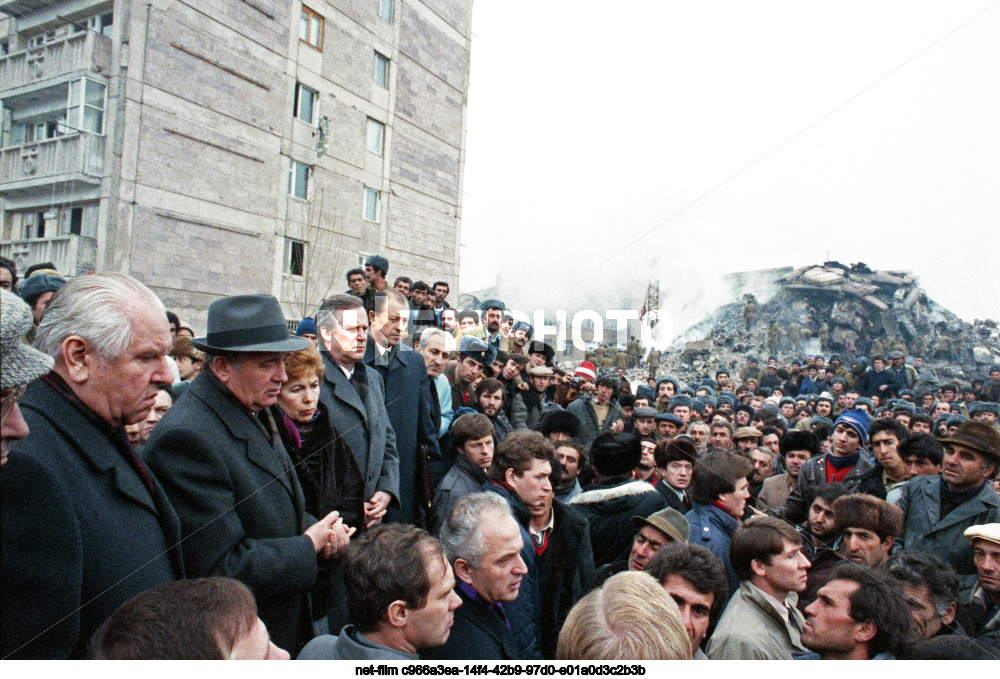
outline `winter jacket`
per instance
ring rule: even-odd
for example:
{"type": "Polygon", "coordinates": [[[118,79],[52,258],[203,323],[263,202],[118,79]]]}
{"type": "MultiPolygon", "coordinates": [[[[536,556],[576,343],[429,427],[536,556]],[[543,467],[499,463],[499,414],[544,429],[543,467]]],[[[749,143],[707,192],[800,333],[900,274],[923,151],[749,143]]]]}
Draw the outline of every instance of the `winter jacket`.
{"type": "Polygon", "coordinates": [[[796,592],[790,592],[785,599],[786,605],[790,607],[789,616],[797,625],[787,623],[760,589],[745,580],[729,602],[722,615],[719,622],[708,643],[706,652],[710,660],[791,660],[793,653],[807,651],[800,639],[804,616],[796,607],[797,597],[796,592]]]}
{"type": "MultiPolygon", "coordinates": [[[[447,640],[443,646],[420,650],[421,660],[512,660],[525,659],[513,635],[517,631],[514,620],[510,613],[511,602],[506,602],[502,605],[510,626],[493,607],[479,600],[474,600],[467,595],[462,587],[456,586],[455,591],[463,602],[455,611],[453,627],[447,640]]],[[[522,591],[524,583],[522,579],[522,591]]]]}
{"type": "Polygon", "coordinates": [[[483,486],[488,480],[485,472],[477,467],[463,455],[458,457],[452,467],[443,478],[437,488],[433,500],[430,527],[431,534],[437,535],[455,503],[464,496],[483,491],[483,486]]]}
{"type": "Polygon", "coordinates": [[[542,418],[543,410],[548,403],[540,398],[537,392],[532,389],[528,391],[517,391],[512,401],[511,416],[510,421],[515,430],[523,429],[538,430],[542,418]]]}
{"type": "Polygon", "coordinates": [[[706,548],[718,557],[725,567],[729,584],[729,597],[733,596],[740,586],[740,579],[736,574],[730,562],[729,551],[732,535],[739,523],[735,518],[715,506],[695,503],[693,509],[685,515],[690,527],[690,533],[689,544],[696,544],[706,548]]]}
{"type": "Polygon", "coordinates": [[[540,577],[541,615],[541,642],[542,658],[554,660],[559,633],[572,607],[584,594],[594,578],[595,570],[588,522],[574,510],[557,501],[553,505],[554,525],[548,539],[546,548],[538,558],[540,577]]]}
{"type": "Polygon", "coordinates": [[[609,402],[609,408],[607,416],[602,424],[598,424],[597,414],[593,406],[592,399],[588,394],[579,397],[567,406],[566,410],[574,415],[579,419],[581,424],[577,437],[578,441],[587,449],[598,436],[610,430],[621,414],[621,408],[617,401],[613,400],[609,402]]]}
{"type": "MultiPolygon", "coordinates": [[[[784,519],[796,524],[803,522],[807,518],[808,510],[806,498],[810,496],[810,491],[820,485],[826,483],[826,460],[828,453],[824,453],[806,461],[801,470],[796,487],[790,494],[786,503],[781,507],[769,509],[766,513],[784,519]]],[[[867,451],[862,449],[857,463],[847,474],[842,482],[852,492],[857,488],[862,476],[873,466],[874,462],[868,455],[867,451]]]]}
{"type": "Polygon", "coordinates": [[[902,388],[898,385],[896,377],[889,371],[884,369],[880,371],[870,369],[863,377],[858,385],[861,395],[869,398],[874,395],[885,397],[897,395],[899,389],[905,388],[905,375],[902,388]],[[883,390],[879,389],[885,384],[889,389],[883,390]]]}
{"type": "Polygon", "coordinates": [[[987,603],[992,603],[989,596],[977,582],[971,593],[969,600],[960,604],[958,611],[957,620],[970,636],[977,637],[993,632],[1000,631],[1000,610],[995,605],[988,609],[987,603]]]}
{"type": "Polygon", "coordinates": [[[606,478],[605,483],[593,484],[571,501],[570,506],[581,514],[589,523],[595,565],[599,567],[618,559],[630,549],[635,533],[632,523],[632,516],[646,517],[668,506],[661,495],[652,485],[644,481],[633,481],[621,476],[606,478]]]}
{"type": "Polygon", "coordinates": [[[894,550],[924,551],[935,554],[951,564],[962,579],[963,586],[970,587],[975,578],[977,572],[973,561],[973,547],[964,536],[964,531],[971,526],[1000,522],[1000,499],[987,482],[978,494],[967,500],[943,517],[940,517],[940,476],[916,476],[907,483],[898,504],[906,515],[903,534],[896,540],[894,550]]]}

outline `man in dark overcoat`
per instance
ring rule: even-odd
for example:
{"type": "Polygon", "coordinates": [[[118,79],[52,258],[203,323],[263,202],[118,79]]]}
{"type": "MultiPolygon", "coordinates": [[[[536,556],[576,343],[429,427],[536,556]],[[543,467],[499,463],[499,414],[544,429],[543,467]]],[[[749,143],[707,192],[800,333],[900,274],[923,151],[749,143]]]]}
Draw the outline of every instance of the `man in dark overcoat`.
{"type": "Polygon", "coordinates": [[[159,422],[147,442],[146,462],[163,479],[164,487],[181,520],[184,538],[183,548],[189,576],[223,575],[240,580],[254,592],[259,614],[275,644],[294,656],[313,635],[309,594],[317,581],[318,559],[327,559],[346,547],[351,532],[334,511],[318,522],[306,513],[301,487],[268,408],[276,402],[282,384],[288,380],[283,366],[286,353],[311,346],[307,338],[290,337],[278,301],[271,295],[238,295],[217,300],[209,307],[206,337],[193,340],[193,344],[208,355],[205,363],[185,395],[159,422]]]}
{"type": "Polygon", "coordinates": [[[437,431],[431,418],[431,388],[423,356],[400,342],[405,334],[408,319],[406,299],[394,289],[375,294],[371,307],[367,309],[370,324],[363,364],[381,375],[385,389],[385,410],[395,435],[396,449],[399,460],[399,509],[393,508],[388,511],[388,520],[422,526],[426,524],[432,492],[429,464],[431,460],[439,460],[441,456],[437,442],[437,431]]]}
{"type": "Polygon", "coordinates": [[[159,383],[171,381],[166,355],[172,342],[162,304],[150,290],[130,276],[100,273],[71,280],[52,298],[36,334],[35,346],[56,360],[52,371],[29,386],[20,406],[31,436],[14,444],[2,474],[2,580],[0,654],[5,658],[82,658],[92,634],[121,604],[142,591],[185,576],[180,548],[180,523],[155,474],[145,467],[129,444],[123,426],[144,420],[155,401],[159,383]]]}
{"type": "Polygon", "coordinates": [[[366,366],[363,361],[367,340],[368,319],[360,301],[348,295],[337,295],[324,300],[316,315],[320,350],[324,363],[324,375],[321,381],[320,400],[328,409],[331,422],[353,454],[364,479],[365,508],[363,529],[374,527],[382,521],[390,506],[399,507],[400,473],[395,434],[386,412],[383,380],[379,372],[366,366]]]}

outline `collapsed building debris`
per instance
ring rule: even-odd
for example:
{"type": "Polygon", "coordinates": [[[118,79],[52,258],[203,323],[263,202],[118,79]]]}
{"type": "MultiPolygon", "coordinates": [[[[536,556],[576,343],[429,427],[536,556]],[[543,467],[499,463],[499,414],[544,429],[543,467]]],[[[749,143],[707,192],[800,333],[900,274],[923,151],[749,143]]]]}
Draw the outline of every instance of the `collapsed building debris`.
{"type": "Polygon", "coordinates": [[[765,303],[759,303],[751,286],[740,300],[725,305],[680,336],[662,356],[660,372],[667,368],[680,376],[703,377],[716,366],[725,365],[734,368],[743,364],[748,353],[762,355],[779,354],[782,364],[795,355],[840,353],[845,361],[852,356],[868,356],[900,349],[908,356],[920,356],[946,379],[968,379],[985,374],[989,365],[1000,363],[1000,330],[996,321],[988,320],[967,323],[928,297],[913,273],[901,271],[875,271],[863,263],[848,265],[833,261],[782,272],[773,278],[773,294],[765,303]]]}

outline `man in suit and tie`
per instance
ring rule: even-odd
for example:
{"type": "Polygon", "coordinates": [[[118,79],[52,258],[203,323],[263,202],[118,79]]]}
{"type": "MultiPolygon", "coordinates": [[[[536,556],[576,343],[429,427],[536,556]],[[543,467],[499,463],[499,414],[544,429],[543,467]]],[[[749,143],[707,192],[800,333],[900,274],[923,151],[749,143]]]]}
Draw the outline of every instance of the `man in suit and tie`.
{"type": "Polygon", "coordinates": [[[669,506],[685,515],[693,506],[689,495],[694,463],[698,457],[697,450],[693,442],[684,437],[679,437],[674,439],[663,438],[658,442],[654,451],[654,461],[661,478],[655,486],[664,498],[669,506]]]}
{"type": "Polygon", "coordinates": [[[251,588],[258,605],[258,613],[276,645],[294,656],[313,635],[309,594],[317,581],[319,561],[329,559],[345,548],[354,529],[346,527],[335,511],[318,521],[306,513],[303,492],[268,407],[276,402],[282,385],[287,379],[284,366],[285,354],[311,346],[308,339],[290,336],[278,301],[269,294],[225,296],[209,306],[206,336],[191,343],[206,354],[206,362],[182,399],[159,421],[147,443],[145,459],[159,477],[180,518],[188,577],[218,575],[236,578],[251,588]]]}
{"type": "Polygon", "coordinates": [[[368,309],[369,329],[363,363],[382,377],[385,390],[385,410],[395,436],[399,467],[399,507],[389,509],[388,520],[421,526],[425,524],[433,492],[430,471],[430,460],[438,460],[441,456],[437,442],[437,432],[431,416],[433,397],[423,356],[401,342],[406,333],[408,321],[408,306],[406,298],[394,289],[376,292],[368,309]]]}
{"type": "Polygon", "coordinates": [[[363,475],[365,504],[363,530],[380,524],[391,505],[399,507],[400,470],[395,434],[386,411],[383,380],[378,370],[368,368],[363,361],[367,343],[368,317],[359,299],[350,295],[335,295],[323,301],[316,315],[320,349],[324,362],[324,375],[321,382],[320,401],[327,407],[331,423],[351,450],[363,475]]]}

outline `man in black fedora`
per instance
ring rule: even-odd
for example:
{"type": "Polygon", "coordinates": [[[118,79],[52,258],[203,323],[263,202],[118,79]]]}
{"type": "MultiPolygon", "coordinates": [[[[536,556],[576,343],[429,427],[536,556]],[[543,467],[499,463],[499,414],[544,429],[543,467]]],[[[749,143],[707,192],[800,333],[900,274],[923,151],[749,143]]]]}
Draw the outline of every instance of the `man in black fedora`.
{"type": "Polygon", "coordinates": [[[219,574],[241,580],[254,592],[261,620],[265,623],[275,644],[294,655],[313,635],[308,595],[317,581],[318,560],[332,557],[345,547],[352,532],[334,511],[318,522],[305,512],[303,493],[269,411],[287,378],[283,364],[286,353],[309,347],[309,339],[290,337],[279,303],[272,295],[237,295],[216,300],[208,309],[207,335],[191,343],[206,354],[206,362],[186,393],[158,424],[147,443],[146,462],[163,480],[164,489],[181,519],[183,539],[182,545],[189,578],[219,574]]]}

